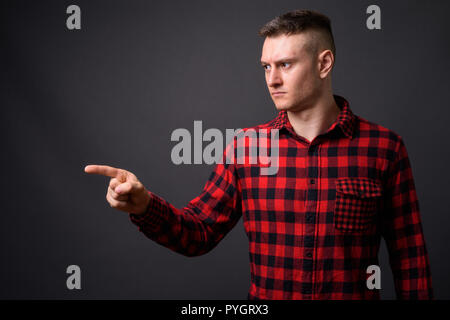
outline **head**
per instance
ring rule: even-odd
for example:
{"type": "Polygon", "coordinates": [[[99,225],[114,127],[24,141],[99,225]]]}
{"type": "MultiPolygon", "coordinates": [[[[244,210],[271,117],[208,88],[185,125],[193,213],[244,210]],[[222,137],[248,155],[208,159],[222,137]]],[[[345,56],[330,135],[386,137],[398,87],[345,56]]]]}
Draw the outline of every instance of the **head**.
{"type": "Polygon", "coordinates": [[[332,94],[331,85],[331,71],[334,64],[336,51],[329,18],[319,13],[305,10],[296,10],[277,17],[262,27],[259,32],[260,36],[265,37],[261,59],[261,63],[264,69],[267,86],[277,109],[282,110],[298,111],[310,107],[324,95],[332,94]]]}

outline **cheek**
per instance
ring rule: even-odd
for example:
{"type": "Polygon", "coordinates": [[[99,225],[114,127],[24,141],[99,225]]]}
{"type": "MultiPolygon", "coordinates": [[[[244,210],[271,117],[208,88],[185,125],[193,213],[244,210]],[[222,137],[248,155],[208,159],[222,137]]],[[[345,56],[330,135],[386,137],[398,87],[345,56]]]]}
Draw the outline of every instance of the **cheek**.
{"type": "Polygon", "coordinates": [[[310,72],[309,70],[303,68],[298,70],[293,70],[289,75],[291,82],[295,84],[296,85],[303,84],[308,80],[310,72]]]}
{"type": "Polygon", "coordinates": [[[303,91],[307,91],[310,86],[311,86],[310,79],[310,78],[307,72],[297,72],[297,73],[290,75],[289,76],[288,81],[289,85],[289,89],[295,94],[293,95],[301,95],[303,91]]]}
{"type": "Polygon", "coordinates": [[[309,69],[304,69],[300,72],[297,73],[292,82],[297,88],[301,88],[306,91],[307,90],[311,90],[316,87],[317,80],[317,76],[312,68],[307,68],[309,69]]]}

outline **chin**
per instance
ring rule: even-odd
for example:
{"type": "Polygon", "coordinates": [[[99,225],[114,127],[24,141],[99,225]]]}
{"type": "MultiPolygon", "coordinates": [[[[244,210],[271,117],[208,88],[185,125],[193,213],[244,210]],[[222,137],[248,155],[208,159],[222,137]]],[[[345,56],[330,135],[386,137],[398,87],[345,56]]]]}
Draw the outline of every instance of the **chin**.
{"type": "Polygon", "coordinates": [[[279,105],[275,104],[275,106],[278,111],[289,110],[290,108],[290,106],[284,105],[279,105]]]}

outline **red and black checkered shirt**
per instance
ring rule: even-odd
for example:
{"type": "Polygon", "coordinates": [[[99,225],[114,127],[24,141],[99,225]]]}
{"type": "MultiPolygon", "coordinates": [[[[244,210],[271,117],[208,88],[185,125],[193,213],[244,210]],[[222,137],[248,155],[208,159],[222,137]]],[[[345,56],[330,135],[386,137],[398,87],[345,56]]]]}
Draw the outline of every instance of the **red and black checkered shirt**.
{"type": "MultiPolygon", "coordinates": [[[[281,111],[275,119],[252,129],[279,129],[279,144],[278,172],[273,175],[262,175],[260,171],[261,164],[244,161],[226,162],[217,164],[201,194],[182,209],[177,209],[165,200],[150,192],[151,199],[147,212],[141,215],[130,214],[131,221],[149,238],[164,246],[187,256],[206,254],[235,226],[241,216],[249,241],[251,284],[248,294],[248,299],[380,299],[379,289],[368,289],[367,281],[372,273],[367,267],[377,265],[381,236],[386,241],[398,299],[433,299],[433,294],[429,261],[423,234],[417,196],[407,151],[401,137],[392,131],[354,115],[345,99],[335,95],[335,100],[341,110],[338,118],[328,130],[310,142],[295,133],[285,111],[281,111]]],[[[228,147],[236,152],[238,143],[231,143],[228,147]]],[[[268,134],[268,147],[272,143],[268,134]]]]}

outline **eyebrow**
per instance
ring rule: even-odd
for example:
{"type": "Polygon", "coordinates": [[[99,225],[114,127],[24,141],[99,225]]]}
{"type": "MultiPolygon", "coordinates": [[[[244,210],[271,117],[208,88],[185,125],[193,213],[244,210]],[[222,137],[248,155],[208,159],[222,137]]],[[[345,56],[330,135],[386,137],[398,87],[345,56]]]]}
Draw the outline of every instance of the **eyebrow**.
{"type": "MultiPolygon", "coordinates": [[[[278,63],[285,62],[293,61],[296,59],[293,57],[287,57],[279,59],[273,62],[276,64],[280,64],[278,63]]],[[[264,65],[268,64],[268,63],[262,60],[261,61],[261,65],[264,65]]]]}

